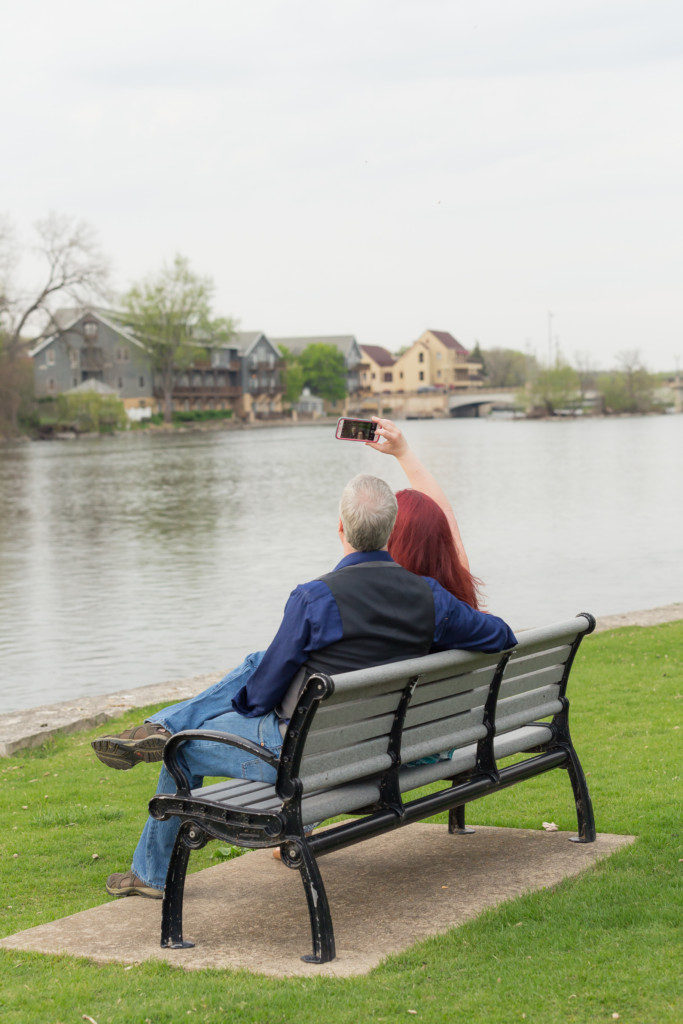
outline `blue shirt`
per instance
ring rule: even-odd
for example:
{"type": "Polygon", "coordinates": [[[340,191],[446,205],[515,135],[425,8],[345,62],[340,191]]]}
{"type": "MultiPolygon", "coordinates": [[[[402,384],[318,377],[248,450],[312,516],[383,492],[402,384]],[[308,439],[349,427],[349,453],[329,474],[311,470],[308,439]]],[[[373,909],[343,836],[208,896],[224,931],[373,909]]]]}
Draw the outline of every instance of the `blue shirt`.
{"type": "MultiPolygon", "coordinates": [[[[255,717],[271,712],[284,696],[295,674],[313,653],[341,640],[344,636],[340,611],[328,586],[320,579],[296,586],[288,599],[281,624],[262,661],[246,684],[238,692],[232,702],[233,709],[248,717],[255,717]]],[[[457,599],[434,579],[425,577],[432,591],[434,601],[435,623],[432,651],[458,649],[497,652],[513,646],[518,642],[509,626],[497,616],[477,611],[457,599]]],[[[368,561],[394,561],[386,551],[353,552],[341,560],[334,570],[368,561]]]]}

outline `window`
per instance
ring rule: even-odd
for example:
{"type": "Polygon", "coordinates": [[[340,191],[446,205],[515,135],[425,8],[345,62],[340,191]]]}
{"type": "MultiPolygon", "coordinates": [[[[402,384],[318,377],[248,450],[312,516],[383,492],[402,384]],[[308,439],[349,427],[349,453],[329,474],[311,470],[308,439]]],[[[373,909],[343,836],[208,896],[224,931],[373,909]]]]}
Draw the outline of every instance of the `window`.
{"type": "Polygon", "coordinates": [[[418,360],[420,363],[424,362],[424,352],[420,351],[422,352],[419,353],[418,360]]]}
{"type": "Polygon", "coordinates": [[[139,387],[142,388],[144,387],[144,376],[139,376],[139,387]]]}
{"type": "Polygon", "coordinates": [[[393,380],[393,374],[390,370],[384,373],[383,381],[388,382],[392,382],[393,380]]]}
{"type": "Polygon", "coordinates": [[[72,369],[78,368],[79,360],[79,355],[77,349],[70,349],[69,357],[70,359],[70,365],[72,369]]]}
{"type": "Polygon", "coordinates": [[[436,356],[437,360],[441,360],[442,358],[442,354],[441,352],[437,352],[436,356]]]}
{"type": "Polygon", "coordinates": [[[51,391],[55,391],[55,380],[51,377],[48,383],[48,389],[51,391]]]}
{"type": "Polygon", "coordinates": [[[73,377],[72,380],[72,386],[75,387],[78,385],[78,381],[77,377],[73,377]]]}
{"type": "Polygon", "coordinates": [[[55,364],[55,352],[51,347],[46,354],[46,365],[51,366],[55,364]]]}
{"type": "Polygon", "coordinates": [[[85,337],[89,340],[93,340],[97,337],[98,331],[98,326],[96,322],[92,320],[86,320],[83,325],[83,329],[85,337]]]}
{"type": "Polygon", "coordinates": [[[437,377],[441,377],[441,369],[437,370],[437,377]]]}
{"type": "Polygon", "coordinates": [[[400,371],[399,376],[402,381],[404,379],[404,375],[403,371],[400,371]]]}
{"type": "Polygon", "coordinates": [[[121,377],[119,377],[118,380],[118,388],[121,389],[123,388],[123,381],[121,377]]]}
{"type": "Polygon", "coordinates": [[[124,361],[128,361],[130,358],[130,352],[129,350],[126,346],[123,350],[123,355],[124,361]]]}
{"type": "Polygon", "coordinates": [[[424,373],[425,372],[421,371],[419,373],[419,380],[422,381],[424,380],[424,373]]]}
{"type": "Polygon", "coordinates": [[[221,360],[221,355],[220,351],[212,351],[212,367],[216,367],[220,366],[221,360]]]}

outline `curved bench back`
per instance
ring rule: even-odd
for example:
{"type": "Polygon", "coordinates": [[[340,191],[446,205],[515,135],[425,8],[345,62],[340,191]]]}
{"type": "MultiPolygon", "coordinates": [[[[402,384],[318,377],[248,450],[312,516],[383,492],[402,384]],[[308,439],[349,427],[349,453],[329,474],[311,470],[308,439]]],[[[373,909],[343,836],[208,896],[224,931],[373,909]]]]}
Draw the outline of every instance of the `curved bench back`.
{"type": "Polygon", "coordinates": [[[592,631],[594,620],[590,617],[578,616],[568,621],[545,627],[519,632],[518,637],[519,643],[513,650],[504,670],[496,706],[494,723],[497,737],[560,712],[562,708],[560,698],[564,696],[568,675],[576,648],[585,633],[592,631]]]}

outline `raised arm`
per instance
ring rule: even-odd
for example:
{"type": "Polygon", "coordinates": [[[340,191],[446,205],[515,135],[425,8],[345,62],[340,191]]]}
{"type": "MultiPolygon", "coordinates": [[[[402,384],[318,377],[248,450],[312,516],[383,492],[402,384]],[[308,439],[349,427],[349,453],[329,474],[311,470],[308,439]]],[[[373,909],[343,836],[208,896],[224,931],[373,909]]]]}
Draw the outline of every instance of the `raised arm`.
{"type": "Polygon", "coordinates": [[[470,572],[469,563],[462,540],[454,511],[444,492],[433,475],[425,467],[410,448],[402,432],[391,420],[377,417],[372,417],[377,424],[376,434],[382,439],[375,442],[366,442],[366,444],[383,454],[394,455],[404,471],[411,487],[431,497],[439,506],[446,516],[451,530],[457,555],[462,565],[470,572]]]}

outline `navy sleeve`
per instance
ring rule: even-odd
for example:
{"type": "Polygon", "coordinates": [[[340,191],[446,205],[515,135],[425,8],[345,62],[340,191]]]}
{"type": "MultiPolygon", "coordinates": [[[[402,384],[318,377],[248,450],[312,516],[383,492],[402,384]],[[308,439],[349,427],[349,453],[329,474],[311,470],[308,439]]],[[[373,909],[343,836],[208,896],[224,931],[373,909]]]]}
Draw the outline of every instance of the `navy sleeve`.
{"type": "Polygon", "coordinates": [[[233,709],[248,717],[256,717],[270,712],[283,698],[296,672],[306,661],[310,653],[340,639],[342,635],[341,620],[338,608],[328,587],[319,580],[294,588],[287,602],[280,627],[259,665],[245,685],[237,692],[232,702],[233,709]]]}
{"type": "Polygon", "coordinates": [[[516,637],[508,625],[500,618],[494,615],[477,611],[467,604],[457,599],[433,579],[428,579],[434,597],[435,621],[434,650],[464,649],[495,653],[516,645],[516,637]]]}

